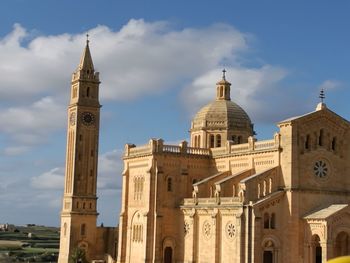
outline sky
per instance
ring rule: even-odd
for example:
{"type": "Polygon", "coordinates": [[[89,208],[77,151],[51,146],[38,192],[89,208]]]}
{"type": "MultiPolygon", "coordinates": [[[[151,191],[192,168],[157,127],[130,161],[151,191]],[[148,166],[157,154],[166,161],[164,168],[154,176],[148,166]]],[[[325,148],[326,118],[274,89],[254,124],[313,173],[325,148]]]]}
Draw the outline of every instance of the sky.
{"type": "Polygon", "coordinates": [[[90,48],[96,70],[100,72],[100,102],[103,106],[101,112],[98,177],[98,223],[114,227],[117,223],[120,207],[122,159],[125,143],[145,144],[152,138],[163,138],[167,144],[177,144],[182,140],[188,140],[190,123],[195,113],[215,97],[215,84],[221,77],[221,69],[227,69],[226,77],[231,83],[231,99],[246,110],[255,125],[258,140],[270,139],[277,130],[276,123],[287,118],[313,111],[318,103],[320,90],[325,89],[327,107],[346,119],[350,119],[349,101],[350,97],[350,33],[350,1],[279,1],[191,0],[162,1],[154,0],[102,1],[80,0],[1,0],[0,8],[0,223],[59,225],[64,176],[67,118],[66,112],[69,99],[71,75],[78,65],[86,40],[86,33],[90,35],[90,48]]]}

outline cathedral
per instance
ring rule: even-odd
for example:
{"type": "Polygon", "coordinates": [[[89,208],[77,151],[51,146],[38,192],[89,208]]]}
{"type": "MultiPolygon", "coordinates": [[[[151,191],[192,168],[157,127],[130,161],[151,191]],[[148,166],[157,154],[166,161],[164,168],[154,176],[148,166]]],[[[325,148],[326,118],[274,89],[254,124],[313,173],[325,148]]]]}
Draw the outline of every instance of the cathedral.
{"type": "Polygon", "coordinates": [[[144,145],[126,144],[123,157],[124,169],[121,175],[122,179],[121,210],[119,216],[119,224],[116,228],[97,227],[97,167],[100,111],[99,94],[99,75],[94,69],[88,40],[79,65],[73,73],[67,119],[67,143],[65,180],[61,219],[59,263],[68,263],[79,251],[83,251],[87,262],[132,263],[150,262],[159,263],[227,263],[321,263],[338,256],[350,254],[350,123],[327,107],[323,100],[324,94],[319,95],[322,100],[312,112],[280,121],[277,125],[279,130],[270,140],[256,141],[252,120],[244,110],[230,99],[231,85],[224,73],[216,85],[216,98],[197,112],[190,125],[190,142],[183,141],[178,145],[166,145],[162,139],[151,139],[144,145]]]}

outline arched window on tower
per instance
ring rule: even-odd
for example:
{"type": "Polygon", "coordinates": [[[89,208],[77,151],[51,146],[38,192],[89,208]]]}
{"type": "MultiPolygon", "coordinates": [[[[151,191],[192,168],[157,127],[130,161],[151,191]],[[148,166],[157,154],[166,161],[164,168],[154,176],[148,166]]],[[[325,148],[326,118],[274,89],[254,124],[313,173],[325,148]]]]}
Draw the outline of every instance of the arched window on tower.
{"type": "Polygon", "coordinates": [[[64,237],[66,237],[67,231],[67,223],[64,223],[63,230],[64,237]]]}
{"type": "Polygon", "coordinates": [[[85,236],[86,234],[86,226],[87,225],[83,224],[81,226],[80,232],[81,236],[85,236]]]}
{"type": "Polygon", "coordinates": [[[214,135],[210,135],[210,148],[213,148],[214,146],[214,139],[215,141],[214,135]]]}
{"type": "Polygon", "coordinates": [[[87,97],[90,97],[90,87],[87,87],[86,94],[87,97]]]}

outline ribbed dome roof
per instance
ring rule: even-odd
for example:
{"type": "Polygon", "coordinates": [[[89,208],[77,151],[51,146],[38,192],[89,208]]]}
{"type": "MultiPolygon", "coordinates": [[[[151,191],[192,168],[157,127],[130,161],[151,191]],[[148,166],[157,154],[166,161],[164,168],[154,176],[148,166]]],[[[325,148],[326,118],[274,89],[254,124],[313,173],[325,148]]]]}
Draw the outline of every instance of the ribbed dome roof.
{"type": "Polygon", "coordinates": [[[252,130],[252,124],[250,119],[247,113],[238,105],[230,100],[215,100],[202,108],[195,116],[193,120],[193,124],[192,129],[194,130],[206,128],[213,129],[211,128],[226,129],[239,129],[237,130],[245,129],[252,130]]]}

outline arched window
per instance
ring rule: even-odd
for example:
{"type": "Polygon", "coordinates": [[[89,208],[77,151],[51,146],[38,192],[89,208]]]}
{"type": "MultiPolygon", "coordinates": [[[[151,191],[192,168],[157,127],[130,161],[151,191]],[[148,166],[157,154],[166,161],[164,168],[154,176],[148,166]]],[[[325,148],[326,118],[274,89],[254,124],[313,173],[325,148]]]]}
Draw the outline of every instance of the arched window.
{"type": "Polygon", "coordinates": [[[338,257],[348,255],[350,254],[349,247],[350,241],[349,243],[349,236],[346,232],[342,231],[337,236],[335,242],[335,250],[334,248],[335,256],[337,256],[338,257]]]}
{"type": "Polygon", "coordinates": [[[237,141],[238,144],[242,143],[242,136],[238,136],[237,141]]]}
{"type": "Polygon", "coordinates": [[[90,97],[90,87],[87,87],[86,94],[87,97],[90,97]]]}
{"type": "Polygon", "coordinates": [[[172,178],[170,177],[168,178],[167,179],[167,190],[168,192],[172,192],[172,178]]]}
{"type": "Polygon", "coordinates": [[[220,89],[220,96],[222,99],[223,95],[223,86],[221,86],[220,89]]]}
{"type": "Polygon", "coordinates": [[[173,251],[171,247],[166,247],[164,251],[164,263],[171,263],[173,262],[172,257],[173,259],[173,251]]]}
{"type": "Polygon", "coordinates": [[[197,147],[200,148],[200,143],[201,137],[199,134],[198,136],[197,140],[198,139],[197,143],[197,147]]]}
{"type": "Polygon", "coordinates": [[[269,227],[269,214],[267,213],[265,213],[263,218],[264,222],[264,229],[268,229],[269,227]]]}
{"type": "Polygon", "coordinates": [[[331,145],[332,150],[335,151],[336,149],[336,137],[333,137],[331,145]]]}
{"type": "Polygon", "coordinates": [[[305,145],[305,149],[309,149],[310,147],[310,135],[308,135],[310,134],[306,135],[305,145]]]}
{"type": "Polygon", "coordinates": [[[314,235],[312,238],[312,242],[313,258],[313,262],[318,263],[322,263],[322,248],[320,244],[320,239],[318,235],[314,235]]]}
{"type": "Polygon", "coordinates": [[[221,136],[222,135],[218,134],[216,136],[216,147],[221,147],[221,136]]]}
{"type": "Polygon", "coordinates": [[[65,222],[63,228],[63,233],[64,237],[66,237],[67,231],[67,225],[65,222]]]}
{"type": "Polygon", "coordinates": [[[275,213],[272,213],[271,216],[270,223],[270,227],[271,229],[275,229],[276,225],[276,222],[275,213]]]}
{"type": "Polygon", "coordinates": [[[214,146],[214,139],[215,141],[214,135],[210,135],[210,148],[213,148],[214,146]]]}
{"type": "Polygon", "coordinates": [[[81,226],[80,232],[81,236],[85,236],[86,234],[86,226],[87,225],[83,224],[81,226]]]}
{"type": "Polygon", "coordinates": [[[324,134],[323,136],[324,133],[322,128],[320,131],[318,142],[319,146],[323,146],[323,138],[324,134]]]}

